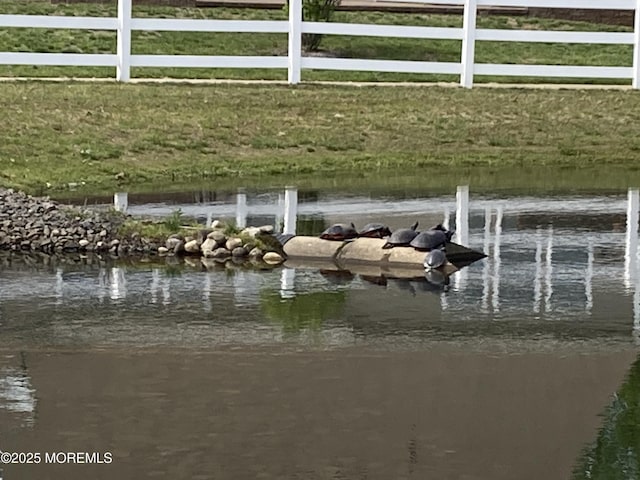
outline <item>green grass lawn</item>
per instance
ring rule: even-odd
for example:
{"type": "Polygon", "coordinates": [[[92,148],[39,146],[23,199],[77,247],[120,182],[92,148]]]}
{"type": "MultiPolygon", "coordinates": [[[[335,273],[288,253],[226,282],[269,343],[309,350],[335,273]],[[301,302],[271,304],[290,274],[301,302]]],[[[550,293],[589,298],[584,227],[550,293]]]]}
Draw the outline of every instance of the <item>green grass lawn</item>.
{"type": "MultiPolygon", "coordinates": [[[[262,34],[182,32],[150,32],[133,33],[133,54],[252,55],[287,55],[287,34],[262,34]]],[[[616,45],[577,45],[501,42],[476,42],[476,59],[477,63],[507,63],[630,66],[632,62],[632,47],[616,45]]],[[[326,35],[321,46],[324,55],[352,58],[453,62],[460,62],[461,41],[326,35]]],[[[42,29],[0,29],[0,51],[96,53],[116,53],[116,32],[42,29]]],[[[162,17],[264,20],[287,20],[284,10],[228,9],[219,8],[195,9],[136,5],[134,9],[134,17],[162,17]]],[[[0,13],[100,16],[116,16],[116,4],[53,4],[40,0],[0,0],[0,13]]],[[[334,21],[341,22],[448,27],[461,27],[461,16],[367,12],[337,12],[334,21]]],[[[133,77],[222,78],[247,79],[287,79],[286,70],[221,69],[173,69],[139,68],[132,71],[133,77]]],[[[629,28],[523,17],[478,16],[478,25],[482,28],[595,31],[600,30],[630,31],[629,28]]],[[[365,72],[316,71],[303,70],[302,80],[407,81],[457,81],[459,77],[450,75],[404,74],[365,72]]],[[[51,67],[41,66],[0,66],[0,76],[34,76],[115,77],[114,68],[51,67]]],[[[508,81],[522,82],[543,81],[539,79],[512,77],[508,81]]],[[[476,81],[506,80],[492,77],[477,77],[476,81]]],[[[545,79],[554,82],[568,80],[545,79]]],[[[617,82],[611,80],[590,82],[617,82]]]]}
{"type": "MultiPolygon", "coordinates": [[[[286,183],[357,189],[384,184],[386,188],[439,188],[468,182],[484,187],[617,189],[640,185],[639,147],[640,94],[632,91],[504,90],[370,86],[366,87],[223,85],[9,82],[0,87],[0,184],[38,192],[68,192],[69,183],[84,191],[177,189],[204,184],[208,188],[286,183]]],[[[287,35],[138,32],[133,38],[133,53],[248,54],[285,55],[287,35]]],[[[484,62],[630,65],[632,48],[617,46],[477,43],[478,60],[484,62]]],[[[326,54],[348,57],[443,61],[459,61],[461,42],[327,36],[322,44],[326,54]]],[[[0,29],[0,51],[77,52],[114,53],[114,32],[23,29],[0,29]]],[[[42,1],[0,0],[0,13],[114,16],[115,4],[52,4],[42,1]]],[[[204,18],[286,19],[285,11],[266,10],[194,9],[135,6],[134,16],[204,18]]],[[[442,26],[460,26],[461,18],[452,16],[338,12],[335,21],[442,26]]],[[[136,69],[133,75],[215,78],[287,78],[284,71],[181,69],[136,69]]],[[[574,30],[598,30],[600,25],[518,17],[479,16],[481,27],[574,30]]],[[[0,76],[114,76],[114,68],[0,67],[0,76]]],[[[303,80],[458,80],[438,76],[304,71],[303,80]]]]}
{"type": "Polygon", "coordinates": [[[564,184],[617,189],[640,183],[638,156],[640,152],[640,94],[633,91],[510,90],[406,87],[269,86],[15,82],[0,87],[0,184],[36,191],[63,191],[70,182],[90,191],[109,191],[122,186],[134,191],[162,186],[254,184],[310,179],[328,184],[354,186],[398,177],[429,185],[470,181],[516,186],[564,184]],[[115,178],[122,171],[125,179],[115,178]]]}

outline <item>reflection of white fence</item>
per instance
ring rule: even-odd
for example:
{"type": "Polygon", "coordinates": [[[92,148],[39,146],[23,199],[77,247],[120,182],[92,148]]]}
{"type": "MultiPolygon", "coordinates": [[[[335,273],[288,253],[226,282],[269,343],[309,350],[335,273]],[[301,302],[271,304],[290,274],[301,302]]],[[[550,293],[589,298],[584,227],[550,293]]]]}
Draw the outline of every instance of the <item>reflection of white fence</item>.
{"type": "Polygon", "coordinates": [[[640,258],[638,255],[638,228],[640,201],[640,190],[636,189],[629,189],[628,194],[628,205],[627,209],[625,263],[625,272],[624,274],[625,286],[629,289],[633,287],[634,291],[633,300],[634,324],[634,329],[636,332],[640,331],[640,278],[638,278],[638,273],[640,269],[640,258]]]}
{"type": "MultiPolygon", "coordinates": [[[[482,285],[481,298],[478,298],[481,313],[509,312],[510,305],[509,276],[514,274],[513,266],[508,259],[503,263],[503,250],[511,250],[511,228],[503,234],[503,223],[519,212],[521,206],[502,201],[476,202],[476,211],[481,208],[482,220],[471,214],[468,186],[457,187],[455,225],[468,225],[470,219],[475,219],[475,226],[467,240],[472,247],[480,248],[489,255],[482,266],[482,271],[478,279],[482,285]]],[[[558,278],[567,275],[562,266],[563,249],[568,245],[562,243],[562,231],[550,225],[546,227],[539,226],[536,233],[527,237],[533,247],[531,258],[521,258],[522,263],[534,269],[524,282],[532,281],[531,304],[526,298],[518,306],[528,304],[534,313],[546,316],[558,311],[567,295],[566,278],[558,284],[558,278]]],[[[620,265],[620,271],[623,275],[622,284],[628,292],[633,294],[634,329],[640,334],[640,259],[638,252],[640,193],[639,189],[629,189],[626,204],[627,215],[624,266],[620,265]]],[[[583,243],[571,245],[584,254],[585,265],[573,270],[574,279],[581,287],[571,289],[573,304],[590,314],[594,306],[593,285],[600,263],[596,263],[597,242],[592,238],[586,238],[583,243]]],[[[101,269],[98,297],[103,300],[106,296],[115,300],[127,297],[127,284],[124,269],[101,269]]],[[[302,272],[284,268],[280,276],[280,293],[285,299],[296,295],[300,286],[306,292],[309,285],[300,285],[302,272]]],[[[152,303],[160,302],[157,292],[161,291],[163,304],[171,303],[169,283],[171,279],[163,277],[160,270],[154,269],[152,277],[150,292],[152,303]]],[[[288,187],[286,192],[280,196],[283,200],[272,207],[281,210],[280,219],[284,213],[284,203],[289,205],[290,225],[295,225],[295,213],[298,209],[296,189],[288,187]]],[[[469,269],[463,269],[453,277],[453,293],[468,296],[475,286],[469,279],[469,269]]],[[[61,304],[64,293],[63,269],[57,269],[54,290],[56,297],[61,304]]],[[[208,273],[203,280],[202,301],[208,306],[213,283],[208,273]]],[[[247,298],[258,290],[243,290],[245,279],[238,279],[238,298],[247,304],[247,298]]],[[[240,198],[236,205],[244,212],[251,211],[252,206],[246,202],[246,198],[240,198]]],[[[452,204],[440,203],[441,211],[447,219],[452,204]]],[[[608,213],[623,211],[625,202],[616,203],[608,213]]],[[[451,309],[451,301],[442,296],[442,309],[451,309]]],[[[573,203],[564,201],[563,205],[565,213],[573,208],[573,203]]],[[[427,202],[424,207],[433,213],[433,206],[427,202]]],[[[532,212],[537,211],[529,204],[525,211],[532,212]]],[[[588,202],[588,208],[593,208],[595,202],[588,202]]],[[[547,212],[556,211],[547,206],[547,212]]],[[[613,245],[607,243],[607,249],[613,245]]],[[[608,199],[606,205],[611,205],[608,199]]]]}
{"type": "Polygon", "coordinates": [[[633,88],[640,88],[640,0],[427,0],[431,4],[464,5],[463,28],[452,28],[317,22],[302,22],[302,0],[289,0],[289,21],[257,21],[137,18],[132,18],[132,0],[118,0],[118,18],[68,17],[25,15],[0,15],[0,27],[15,27],[117,30],[117,43],[116,54],[88,54],[0,52],[0,64],[83,66],[115,66],[117,80],[125,82],[129,80],[131,67],[249,68],[288,69],[288,83],[295,84],[300,82],[302,69],[441,74],[460,75],[460,85],[470,88],[476,75],[583,78],[632,79],[633,88]],[[132,31],[151,31],[288,33],[288,56],[143,55],[133,54],[131,48],[132,31]],[[480,29],[475,25],[478,6],[548,7],[554,8],[635,10],[635,32],[595,32],[480,29]],[[459,62],[436,62],[316,57],[302,56],[301,40],[304,33],[335,35],[391,37],[444,40],[457,40],[461,42],[461,57],[459,62]],[[617,44],[634,46],[633,63],[629,66],[594,66],[498,64],[475,63],[475,44],[479,41],[556,43],[569,44],[617,44]]]}

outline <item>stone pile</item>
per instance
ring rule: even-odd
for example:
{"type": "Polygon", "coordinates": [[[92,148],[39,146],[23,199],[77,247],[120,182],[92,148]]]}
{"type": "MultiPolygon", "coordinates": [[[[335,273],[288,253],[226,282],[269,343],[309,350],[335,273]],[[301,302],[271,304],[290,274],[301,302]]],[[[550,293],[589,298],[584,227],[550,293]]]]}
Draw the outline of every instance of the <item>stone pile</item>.
{"type": "Polygon", "coordinates": [[[168,254],[185,255],[199,255],[209,259],[224,261],[228,259],[241,259],[262,260],[267,263],[276,264],[284,261],[283,256],[275,251],[269,251],[265,247],[263,239],[273,233],[273,226],[269,225],[258,227],[248,227],[236,234],[226,234],[224,225],[218,221],[213,221],[211,229],[201,229],[192,236],[172,235],[167,239],[165,246],[158,248],[158,253],[162,255],[168,254]]]}
{"type": "Polygon", "coordinates": [[[127,218],[123,214],[111,211],[95,211],[66,206],[42,197],[33,197],[17,191],[0,188],[0,250],[52,253],[95,252],[121,256],[129,254],[194,255],[216,260],[240,259],[262,260],[267,263],[277,264],[284,261],[283,256],[271,250],[277,250],[278,245],[268,246],[264,241],[272,238],[273,226],[249,227],[234,235],[226,234],[225,226],[217,220],[207,229],[193,228],[194,236],[172,235],[166,240],[157,241],[135,233],[125,236],[118,236],[118,230],[127,218]]]}
{"type": "Polygon", "coordinates": [[[108,212],[96,212],[63,206],[46,198],[33,197],[13,190],[0,188],[0,250],[27,251],[36,251],[48,253],[91,251],[116,253],[138,247],[142,248],[142,245],[122,245],[114,236],[115,229],[122,223],[123,218],[108,212]]]}

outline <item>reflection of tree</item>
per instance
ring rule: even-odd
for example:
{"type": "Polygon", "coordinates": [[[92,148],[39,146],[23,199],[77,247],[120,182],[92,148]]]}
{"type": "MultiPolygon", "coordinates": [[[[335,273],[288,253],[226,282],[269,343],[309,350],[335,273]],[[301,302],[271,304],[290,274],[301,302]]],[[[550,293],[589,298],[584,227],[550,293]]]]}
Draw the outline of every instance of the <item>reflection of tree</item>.
{"type": "Polygon", "coordinates": [[[632,366],[628,378],[605,411],[603,425],[595,442],[586,448],[581,456],[580,463],[576,468],[573,476],[574,480],[582,479],[607,480],[628,480],[640,478],[640,356],[632,366]]]}
{"type": "Polygon", "coordinates": [[[266,316],[274,322],[281,324],[285,332],[298,332],[305,329],[319,330],[324,320],[336,316],[342,311],[346,298],[346,292],[342,291],[334,292],[318,292],[299,294],[292,298],[282,299],[278,293],[266,292],[261,293],[261,302],[262,310],[266,316]]]}

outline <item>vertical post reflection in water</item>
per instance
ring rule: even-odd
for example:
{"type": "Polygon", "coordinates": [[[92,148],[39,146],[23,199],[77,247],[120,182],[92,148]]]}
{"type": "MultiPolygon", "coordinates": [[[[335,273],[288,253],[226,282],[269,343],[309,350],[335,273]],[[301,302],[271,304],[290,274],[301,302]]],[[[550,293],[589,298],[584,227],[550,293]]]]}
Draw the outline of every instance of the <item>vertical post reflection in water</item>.
{"type": "Polygon", "coordinates": [[[624,283],[625,288],[629,289],[633,286],[634,290],[633,299],[633,330],[637,342],[640,341],[639,335],[640,335],[640,280],[638,277],[638,224],[640,204],[640,190],[629,188],[628,193],[626,231],[624,283]]]}
{"type": "Polygon", "coordinates": [[[285,188],[284,207],[284,226],[283,233],[296,235],[297,208],[298,200],[298,193],[295,187],[289,186],[285,188]]]}
{"type": "Polygon", "coordinates": [[[202,298],[204,311],[208,313],[212,310],[210,299],[211,293],[211,284],[212,286],[211,278],[211,274],[207,271],[204,276],[203,287],[203,294],[202,298]]]}
{"type": "Polygon", "coordinates": [[[62,268],[58,267],[56,270],[56,278],[54,294],[56,299],[56,305],[62,304],[63,290],[64,285],[63,272],[62,268]]]}
{"type": "MultiPolygon", "coordinates": [[[[488,312],[488,303],[490,288],[490,259],[485,257],[482,275],[483,283],[483,291],[481,305],[482,312],[488,312]]],[[[483,252],[489,256],[491,231],[492,211],[490,207],[486,207],[485,210],[484,233],[483,252]]]]}
{"type": "Polygon", "coordinates": [[[446,206],[445,206],[442,225],[447,230],[451,229],[450,228],[450,212],[448,207],[446,206]]]}
{"type": "Polygon", "coordinates": [[[255,279],[249,278],[247,272],[240,270],[234,270],[233,283],[234,288],[233,292],[234,298],[234,304],[239,307],[251,303],[252,299],[257,297],[257,289],[255,285],[255,279]]]}
{"type": "Polygon", "coordinates": [[[18,416],[24,424],[22,426],[31,428],[35,425],[36,417],[37,397],[27,367],[24,353],[21,353],[21,362],[20,369],[13,367],[4,368],[0,369],[0,409],[5,410],[18,416]]]}
{"type": "Polygon", "coordinates": [[[493,258],[494,268],[493,272],[492,299],[492,303],[493,311],[498,312],[500,308],[499,300],[500,278],[500,265],[501,267],[500,249],[502,229],[503,211],[503,206],[498,206],[496,211],[495,234],[494,241],[493,258]]]}
{"type": "Polygon", "coordinates": [[[159,289],[160,273],[159,269],[157,268],[153,268],[152,271],[151,291],[151,303],[156,305],[157,301],[157,290],[159,289]]]}
{"type": "Polygon", "coordinates": [[[111,267],[110,284],[110,298],[113,300],[123,299],[126,298],[126,281],[123,268],[118,267],[111,267]]]}
{"type": "Polygon", "coordinates": [[[585,308],[586,312],[590,314],[593,306],[592,284],[593,272],[594,250],[593,240],[591,238],[588,243],[587,252],[588,256],[587,261],[587,265],[585,275],[585,298],[586,296],[585,308]]]}
{"type": "Polygon", "coordinates": [[[247,209],[246,196],[245,190],[239,187],[236,197],[236,226],[240,228],[245,228],[246,226],[247,209]]]}
{"type": "Polygon", "coordinates": [[[633,299],[633,313],[634,319],[633,328],[636,335],[640,334],[640,287],[639,282],[640,281],[636,280],[633,299]]]}
{"type": "Polygon", "coordinates": [[[171,302],[170,287],[171,289],[171,276],[167,274],[166,270],[164,273],[164,277],[162,283],[162,291],[163,297],[162,304],[165,306],[169,305],[171,302]]]}
{"type": "Polygon", "coordinates": [[[551,300],[553,292],[552,279],[552,275],[553,271],[552,266],[553,238],[553,226],[549,226],[548,230],[548,234],[546,254],[545,260],[546,265],[545,278],[545,286],[544,309],[545,312],[550,312],[552,308],[551,304],[551,300]]]}
{"type": "Polygon", "coordinates": [[[98,274],[98,297],[99,303],[103,303],[108,289],[108,273],[106,268],[100,266],[98,274]]]}
{"type": "Polygon", "coordinates": [[[626,231],[625,267],[624,280],[625,288],[629,289],[636,284],[637,270],[638,231],[638,216],[640,201],[640,191],[637,189],[628,189],[628,196],[626,231]]]}
{"type": "Polygon", "coordinates": [[[439,293],[441,307],[442,311],[446,311],[448,309],[449,305],[446,291],[443,291],[439,293]]]}
{"type": "Polygon", "coordinates": [[[534,282],[534,294],[533,309],[534,313],[539,313],[541,304],[542,292],[542,276],[543,272],[542,259],[542,238],[541,232],[539,227],[536,234],[536,245],[535,264],[536,266],[534,282]]]}
{"type": "Polygon", "coordinates": [[[283,267],[281,273],[281,281],[280,296],[284,299],[296,297],[295,296],[294,286],[296,270],[292,268],[283,267]]]}

